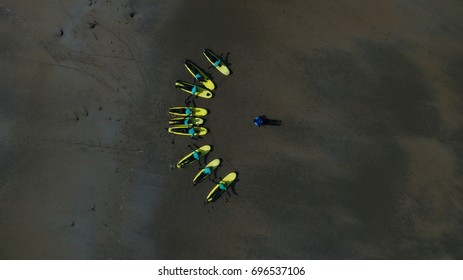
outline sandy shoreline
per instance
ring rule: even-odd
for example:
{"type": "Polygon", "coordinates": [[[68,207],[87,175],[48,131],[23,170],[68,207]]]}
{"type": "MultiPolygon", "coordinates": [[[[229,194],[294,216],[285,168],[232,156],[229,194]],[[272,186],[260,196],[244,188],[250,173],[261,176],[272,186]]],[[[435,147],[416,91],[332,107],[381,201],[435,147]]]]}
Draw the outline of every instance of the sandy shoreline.
{"type": "Polygon", "coordinates": [[[244,2],[186,1],[164,4],[153,1],[61,1],[38,4],[10,1],[0,5],[0,27],[3,31],[0,60],[5,69],[1,79],[4,89],[0,95],[0,157],[0,259],[462,259],[463,183],[463,117],[461,36],[463,5],[452,1],[423,1],[418,5],[386,0],[373,4],[367,1],[262,1],[244,2]],[[218,86],[212,101],[196,100],[196,105],[210,109],[206,125],[213,132],[197,142],[167,134],[168,107],[181,105],[186,94],[174,88],[175,79],[192,80],[182,64],[187,57],[206,69],[208,65],[201,52],[206,47],[228,55],[233,75],[227,78],[208,68],[218,86]],[[214,145],[209,159],[220,157],[226,161],[218,173],[223,176],[236,168],[240,179],[235,188],[237,194],[225,195],[213,205],[202,204],[213,183],[206,181],[194,187],[190,184],[198,166],[175,170],[168,168],[187,152],[190,143],[214,145]],[[283,126],[255,128],[251,120],[260,113],[283,121],[283,126]]]}

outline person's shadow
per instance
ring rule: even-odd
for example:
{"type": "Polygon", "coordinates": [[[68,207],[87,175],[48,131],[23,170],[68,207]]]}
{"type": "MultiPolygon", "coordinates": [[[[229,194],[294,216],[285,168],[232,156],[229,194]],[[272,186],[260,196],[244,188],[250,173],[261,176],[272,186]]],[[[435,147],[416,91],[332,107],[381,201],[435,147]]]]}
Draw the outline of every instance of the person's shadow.
{"type": "Polygon", "coordinates": [[[283,123],[281,122],[283,121],[279,120],[266,118],[268,117],[266,115],[262,115],[260,116],[259,116],[263,121],[262,125],[266,125],[279,126],[283,123]]]}

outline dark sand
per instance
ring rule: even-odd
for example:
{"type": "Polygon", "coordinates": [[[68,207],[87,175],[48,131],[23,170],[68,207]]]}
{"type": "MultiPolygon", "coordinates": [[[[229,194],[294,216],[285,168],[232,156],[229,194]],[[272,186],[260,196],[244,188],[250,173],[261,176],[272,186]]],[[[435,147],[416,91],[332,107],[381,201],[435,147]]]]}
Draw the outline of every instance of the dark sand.
{"type": "Polygon", "coordinates": [[[463,5],[461,1],[304,1],[80,1],[74,0],[28,1],[7,0],[0,3],[0,64],[2,68],[0,102],[0,259],[463,259],[463,5]],[[214,100],[196,100],[197,105],[211,109],[206,126],[213,132],[197,142],[167,134],[167,107],[181,105],[186,95],[173,87],[176,79],[192,80],[181,63],[188,57],[206,69],[208,65],[201,52],[206,47],[228,55],[233,75],[226,77],[208,68],[218,86],[214,100]],[[224,195],[215,204],[202,204],[213,183],[208,181],[193,187],[190,181],[197,171],[196,165],[180,170],[168,168],[187,152],[190,143],[215,145],[208,160],[218,157],[226,160],[218,175],[223,176],[236,168],[240,180],[235,186],[236,194],[224,195]],[[259,114],[284,121],[282,126],[253,127],[252,118],[259,114]]]}

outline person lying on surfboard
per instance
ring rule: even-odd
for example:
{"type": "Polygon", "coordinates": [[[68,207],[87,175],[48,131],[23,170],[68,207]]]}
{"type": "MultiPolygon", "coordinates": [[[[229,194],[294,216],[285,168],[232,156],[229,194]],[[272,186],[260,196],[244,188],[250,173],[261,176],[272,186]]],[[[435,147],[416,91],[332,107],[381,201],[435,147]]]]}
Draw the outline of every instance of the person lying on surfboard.
{"type": "MultiPolygon", "coordinates": [[[[192,127],[188,130],[188,134],[189,133],[191,138],[194,138],[195,134],[195,131],[193,127],[192,127]]],[[[199,154],[197,152],[194,153],[199,154]]]]}
{"type": "MultiPolygon", "coordinates": [[[[197,161],[198,161],[200,167],[201,167],[200,154],[200,153],[195,150],[191,145],[188,145],[188,147],[192,150],[193,154],[193,158],[197,161]]],[[[195,144],[194,144],[197,149],[198,149],[198,146],[195,144]]]]}
{"type": "Polygon", "coordinates": [[[184,123],[185,125],[189,125],[191,120],[191,118],[192,117],[188,116],[184,118],[184,123]]]}
{"type": "Polygon", "coordinates": [[[204,79],[198,72],[195,76],[195,78],[196,80],[202,82],[200,81],[204,81],[204,79]]]}

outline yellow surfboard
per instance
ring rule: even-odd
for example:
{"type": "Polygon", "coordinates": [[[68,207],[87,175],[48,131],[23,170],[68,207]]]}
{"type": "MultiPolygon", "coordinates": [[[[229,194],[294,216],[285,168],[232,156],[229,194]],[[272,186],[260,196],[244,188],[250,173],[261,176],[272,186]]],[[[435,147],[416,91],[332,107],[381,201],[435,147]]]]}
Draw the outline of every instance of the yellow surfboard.
{"type": "Polygon", "coordinates": [[[224,75],[226,75],[226,76],[230,75],[230,71],[229,69],[220,58],[216,55],[209,49],[204,49],[203,52],[204,55],[209,62],[219,71],[224,75]]]}
{"type": "Polygon", "coordinates": [[[237,177],[237,173],[233,172],[231,172],[221,180],[219,184],[218,184],[211,190],[206,199],[208,203],[209,202],[212,202],[218,199],[220,196],[225,190],[224,190],[220,188],[220,184],[222,184],[227,188],[232,184],[237,177]]]}
{"type": "Polygon", "coordinates": [[[214,90],[215,89],[215,85],[209,77],[196,65],[191,61],[190,60],[186,60],[184,65],[191,74],[195,79],[203,84],[206,88],[210,90],[214,90]]]}
{"type": "Polygon", "coordinates": [[[196,160],[198,160],[203,157],[211,151],[212,147],[209,145],[204,145],[199,148],[193,151],[199,153],[199,159],[195,159],[194,156],[194,152],[192,152],[187,155],[178,162],[176,166],[177,168],[181,168],[186,166],[190,164],[196,160]]]}
{"type": "Polygon", "coordinates": [[[198,107],[171,107],[173,108],[169,108],[169,114],[180,116],[188,116],[188,115],[201,117],[202,116],[206,116],[208,113],[207,109],[202,108],[198,107]],[[189,109],[190,110],[189,115],[187,109],[189,109]]]}
{"type": "Polygon", "coordinates": [[[208,132],[207,128],[197,126],[191,127],[190,125],[176,125],[178,126],[173,126],[168,128],[168,132],[174,134],[184,136],[191,136],[189,132],[189,131],[192,127],[194,129],[194,136],[202,136],[207,134],[208,132]]]}
{"type": "Polygon", "coordinates": [[[213,97],[213,93],[207,89],[190,83],[178,80],[175,84],[176,88],[180,88],[181,90],[196,96],[203,98],[211,98],[213,97]]]}
{"type": "Polygon", "coordinates": [[[194,183],[196,184],[200,182],[212,174],[213,171],[220,165],[221,161],[220,159],[215,159],[210,162],[194,177],[193,182],[194,183]]]}
{"type": "Polygon", "coordinates": [[[204,119],[197,117],[180,117],[178,118],[173,118],[170,120],[169,121],[169,125],[196,125],[196,126],[200,125],[204,123],[204,119]]]}

